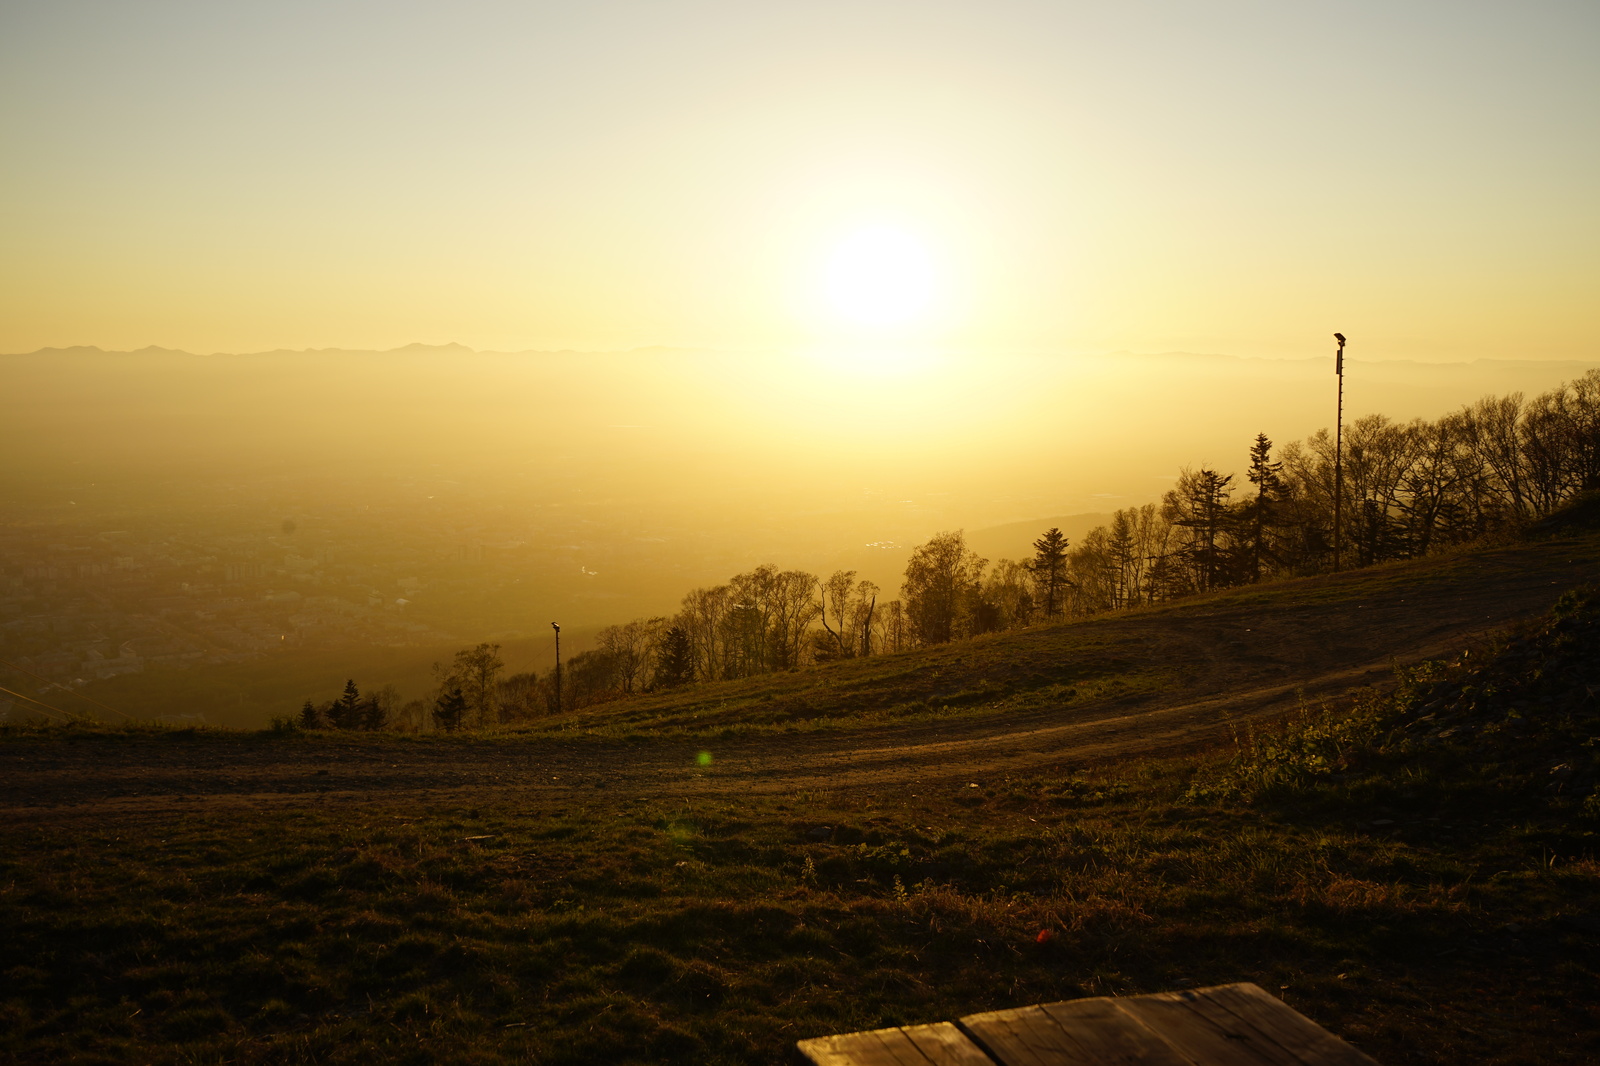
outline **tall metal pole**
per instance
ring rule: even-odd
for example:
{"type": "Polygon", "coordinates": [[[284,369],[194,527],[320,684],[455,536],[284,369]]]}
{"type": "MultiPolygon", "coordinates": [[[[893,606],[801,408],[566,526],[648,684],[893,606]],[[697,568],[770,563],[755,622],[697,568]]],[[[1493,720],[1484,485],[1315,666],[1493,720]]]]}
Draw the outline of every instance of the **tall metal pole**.
{"type": "Polygon", "coordinates": [[[1341,333],[1334,333],[1338,348],[1336,356],[1337,394],[1334,510],[1333,535],[1333,571],[1338,572],[1341,566],[1342,529],[1342,408],[1343,386],[1343,358],[1346,339],[1341,333]]]}
{"type": "Polygon", "coordinates": [[[559,623],[551,622],[552,628],[555,632],[555,710],[558,715],[561,711],[562,703],[562,671],[560,649],[560,627],[559,623]]]}

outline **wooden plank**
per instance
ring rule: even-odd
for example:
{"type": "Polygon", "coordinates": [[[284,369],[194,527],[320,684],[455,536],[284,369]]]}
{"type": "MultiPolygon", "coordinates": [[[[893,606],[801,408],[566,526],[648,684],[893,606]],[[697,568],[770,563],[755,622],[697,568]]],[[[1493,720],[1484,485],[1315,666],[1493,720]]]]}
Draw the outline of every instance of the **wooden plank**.
{"type": "Polygon", "coordinates": [[[1187,1055],[1198,1066],[1298,1066],[1298,1061],[1277,1043],[1241,1021],[1232,1013],[1206,1001],[1209,989],[1128,997],[1118,1000],[1119,1007],[1141,1021],[1187,1055]]]}
{"type": "Polygon", "coordinates": [[[995,1066],[992,1060],[971,1042],[953,1023],[941,1022],[929,1025],[868,1031],[802,1040],[796,1044],[802,1055],[818,1066],[962,1066],[995,1066]]]}
{"type": "Polygon", "coordinates": [[[1131,997],[1117,1001],[1122,1008],[1145,1023],[1195,1060],[1198,1066],[1227,1063],[1255,1066],[1377,1066],[1373,1060],[1251,983],[1242,983],[1192,991],[1131,997]]]}
{"type": "Polygon", "coordinates": [[[992,1059],[976,1045],[953,1023],[943,1022],[938,1024],[909,1027],[900,1030],[927,1058],[935,1066],[995,1066],[992,1059]]]}
{"type": "Polygon", "coordinates": [[[1085,1066],[1093,1062],[1086,1051],[1040,1005],[976,1014],[960,1018],[959,1025],[994,1059],[1005,1066],[1085,1066]]]}
{"type": "Polygon", "coordinates": [[[1120,998],[1099,997],[970,1015],[958,1022],[861,1032],[800,1041],[797,1048],[816,1066],[1319,1066],[1378,1066],[1373,1060],[1254,985],[1243,983],[1190,991],[1120,998]]]}
{"type": "Polygon", "coordinates": [[[1297,1012],[1253,983],[1241,983],[1205,989],[1191,1007],[1204,1012],[1219,1008],[1281,1047],[1302,1066],[1377,1066],[1375,1060],[1297,1012]]]}
{"type": "Polygon", "coordinates": [[[1123,1010],[1117,1001],[1106,996],[1041,1005],[1043,1009],[1088,1053],[1085,1061],[1101,1066],[1196,1066],[1192,1060],[1133,1015],[1123,1010]]]}

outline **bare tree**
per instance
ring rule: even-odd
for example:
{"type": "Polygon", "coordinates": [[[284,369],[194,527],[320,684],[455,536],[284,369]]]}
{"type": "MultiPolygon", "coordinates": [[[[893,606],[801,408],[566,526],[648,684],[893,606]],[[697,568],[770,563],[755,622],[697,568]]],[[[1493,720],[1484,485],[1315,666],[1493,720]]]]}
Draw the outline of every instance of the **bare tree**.
{"type": "Polygon", "coordinates": [[[1117,564],[1107,526],[1100,526],[1092,529],[1080,539],[1079,544],[1067,553],[1067,573],[1071,591],[1071,614],[1085,616],[1114,608],[1117,604],[1117,564]]]}
{"type": "Polygon", "coordinates": [[[647,684],[657,632],[664,623],[665,619],[636,619],[624,624],[604,627],[597,633],[597,646],[609,656],[616,675],[616,684],[624,694],[631,694],[643,688],[647,684]]]}
{"type": "Polygon", "coordinates": [[[814,655],[821,660],[847,658],[872,654],[873,617],[876,612],[877,586],[868,580],[856,581],[856,570],[838,570],[826,580],[817,580],[816,616],[823,626],[823,632],[816,635],[814,655]]]}
{"type": "Polygon", "coordinates": [[[972,611],[986,561],[967,548],[962,530],[938,534],[914,550],[907,564],[902,592],[910,635],[918,644],[940,644],[969,633],[972,611]]]}
{"type": "Polygon", "coordinates": [[[769,630],[767,668],[773,670],[795,669],[801,666],[808,632],[820,609],[812,594],[818,578],[799,569],[774,573],[765,586],[771,607],[767,615],[769,630]]]}
{"type": "Polygon", "coordinates": [[[1124,576],[1125,600],[1131,603],[1154,603],[1157,598],[1157,584],[1151,580],[1151,572],[1158,560],[1165,557],[1169,549],[1172,527],[1155,504],[1151,503],[1117,512],[1127,522],[1132,541],[1132,549],[1127,560],[1124,576]]]}
{"type": "Polygon", "coordinates": [[[871,620],[874,648],[881,653],[896,653],[907,649],[911,642],[909,625],[902,601],[896,599],[877,605],[871,620]]]}
{"type": "Polygon", "coordinates": [[[544,715],[549,709],[546,698],[536,673],[530,671],[513,675],[498,681],[497,701],[502,722],[522,721],[544,715]]]}
{"type": "MultiPolygon", "coordinates": [[[[441,694],[456,693],[463,702],[461,715],[454,720],[459,726],[474,725],[481,728],[499,721],[497,679],[504,664],[498,655],[499,645],[486,642],[456,653],[450,665],[434,664],[434,670],[441,694]]],[[[453,699],[450,703],[450,713],[455,713],[453,699]]]]}
{"type": "Polygon", "coordinates": [[[732,590],[726,584],[709,588],[695,589],[685,596],[677,622],[688,635],[693,653],[695,673],[703,681],[721,680],[725,675],[725,626],[728,613],[733,601],[732,590]]]}
{"type": "Polygon", "coordinates": [[[993,612],[995,629],[1007,629],[1031,625],[1036,613],[1034,572],[1030,565],[1003,558],[995,563],[982,587],[982,596],[993,612]]]}

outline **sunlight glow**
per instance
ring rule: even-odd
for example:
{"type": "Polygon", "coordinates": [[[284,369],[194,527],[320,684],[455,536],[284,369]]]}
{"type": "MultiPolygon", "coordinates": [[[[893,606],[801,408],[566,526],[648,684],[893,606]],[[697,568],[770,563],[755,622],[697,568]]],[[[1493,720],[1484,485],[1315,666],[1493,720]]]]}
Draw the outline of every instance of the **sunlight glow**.
{"type": "Polygon", "coordinates": [[[855,379],[870,378],[898,379],[913,375],[923,376],[941,364],[935,352],[923,345],[861,342],[836,342],[813,347],[809,352],[815,364],[830,371],[829,381],[840,375],[855,379]]]}
{"type": "Polygon", "coordinates": [[[832,312],[848,324],[878,328],[911,326],[929,317],[939,286],[934,260],[927,246],[913,235],[895,227],[878,225],[854,231],[836,246],[826,263],[824,274],[825,293],[832,312]]]}

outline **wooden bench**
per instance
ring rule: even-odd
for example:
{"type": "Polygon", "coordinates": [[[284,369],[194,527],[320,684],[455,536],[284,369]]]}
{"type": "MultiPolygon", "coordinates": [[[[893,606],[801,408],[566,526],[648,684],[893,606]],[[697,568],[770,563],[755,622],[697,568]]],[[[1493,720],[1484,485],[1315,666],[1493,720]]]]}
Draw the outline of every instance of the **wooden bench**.
{"type": "Polygon", "coordinates": [[[972,1015],[950,1022],[869,1031],[804,1040],[796,1045],[803,1056],[816,1066],[1113,1066],[1377,1066],[1375,1061],[1249,982],[1195,990],[1116,998],[1088,998],[972,1015]]]}

